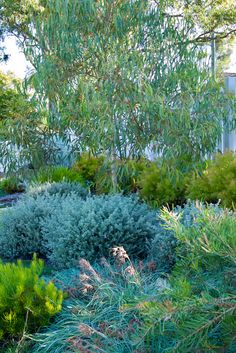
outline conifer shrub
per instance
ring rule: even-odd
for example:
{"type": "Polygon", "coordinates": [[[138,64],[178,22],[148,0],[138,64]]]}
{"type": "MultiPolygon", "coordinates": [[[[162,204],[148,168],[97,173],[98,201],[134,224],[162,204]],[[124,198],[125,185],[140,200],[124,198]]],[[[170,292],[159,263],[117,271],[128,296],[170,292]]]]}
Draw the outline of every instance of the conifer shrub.
{"type": "Polygon", "coordinates": [[[20,260],[15,263],[5,263],[0,262],[0,343],[11,338],[21,337],[25,333],[35,332],[39,328],[48,324],[50,320],[50,318],[60,311],[63,298],[63,294],[61,290],[58,290],[52,282],[47,283],[42,279],[40,279],[43,269],[43,261],[38,259],[34,256],[29,267],[25,267],[20,260]]]}
{"type": "Polygon", "coordinates": [[[66,196],[72,193],[75,194],[84,199],[88,196],[88,190],[85,188],[79,183],[62,181],[63,182],[58,182],[39,184],[34,184],[29,187],[27,191],[27,194],[35,197],[43,195],[55,195],[57,194],[62,196],[66,196]]]}
{"type": "Polygon", "coordinates": [[[136,197],[126,197],[118,194],[116,195],[96,196],[88,198],[84,201],[78,198],[74,198],[68,197],[61,201],[60,212],[56,209],[52,210],[51,214],[43,219],[42,223],[42,232],[44,240],[44,247],[49,250],[47,255],[51,262],[57,267],[68,267],[75,266],[81,257],[92,260],[102,256],[108,256],[111,248],[114,246],[124,246],[128,251],[131,256],[143,258],[147,255],[147,242],[151,240],[157,234],[161,231],[159,222],[156,216],[156,212],[151,211],[147,205],[140,203],[136,197]]]}
{"type": "Polygon", "coordinates": [[[193,200],[197,199],[202,201],[216,203],[220,200],[223,206],[230,208],[234,208],[236,204],[236,154],[232,152],[227,152],[224,154],[217,154],[214,160],[208,162],[208,167],[200,174],[195,174],[190,180],[187,189],[187,197],[193,200]]]}

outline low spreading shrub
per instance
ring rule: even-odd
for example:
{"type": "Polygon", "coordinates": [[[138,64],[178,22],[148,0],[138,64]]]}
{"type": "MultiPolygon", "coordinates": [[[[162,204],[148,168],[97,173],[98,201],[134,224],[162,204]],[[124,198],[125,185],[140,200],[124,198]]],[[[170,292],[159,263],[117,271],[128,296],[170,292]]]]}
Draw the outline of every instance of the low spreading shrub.
{"type": "MultiPolygon", "coordinates": [[[[15,206],[2,213],[0,231],[0,255],[6,259],[27,258],[31,257],[34,252],[38,253],[41,257],[47,258],[58,268],[68,267],[76,265],[82,256],[92,260],[103,255],[108,256],[111,246],[126,246],[131,256],[142,258],[148,254],[148,244],[153,238],[157,239],[163,232],[155,212],[151,211],[147,205],[140,203],[136,197],[127,197],[120,195],[94,196],[83,199],[74,192],[66,195],[44,193],[40,195],[24,195],[15,206]]],[[[168,239],[168,233],[161,239],[158,246],[167,248],[171,245],[168,239]]],[[[167,257],[162,256],[159,250],[160,257],[159,264],[161,269],[169,265],[167,257]]],[[[167,251],[171,252],[172,247],[167,251]]]]}
{"type": "Polygon", "coordinates": [[[144,257],[147,253],[147,241],[153,238],[160,230],[160,226],[155,213],[150,210],[146,205],[141,203],[134,197],[127,197],[120,195],[108,195],[91,197],[84,201],[80,199],[65,198],[61,203],[59,212],[55,209],[51,214],[42,221],[42,226],[44,241],[44,248],[49,249],[48,256],[52,263],[57,267],[68,267],[76,265],[81,257],[85,257],[89,260],[93,260],[101,256],[108,256],[111,248],[116,245],[125,247],[131,256],[144,257]]]}
{"type": "Polygon", "coordinates": [[[222,155],[218,154],[213,161],[209,161],[208,167],[200,174],[195,174],[189,182],[187,190],[187,197],[193,200],[197,200],[196,199],[208,202],[217,203],[220,199],[223,206],[230,208],[235,207],[236,203],[236,154],[232,152],[228,152],[222,155]]]}
{"type": "Polygon", "coordinates": [[[62,196],[66,196],[73,193],[84,199],[88,196],[88,192],[80,183],[70,182],[62,181],[64,182],[53,183],[37,184],[31,185],[27,191],[27,194],[36,197],[40,195],[54,195],[58,194],[62,196]]]}
{"type": "Polygon", "coordinates": [[[60,311],[63,298],[62,291],[57,289],[52,282],[47,283],[42,279],[39,278],[43,270],[43,264],[42,260],[37,260],[35,256],[29,267],[25,267],[21,261],[14,263],[0,263],[0,343],[10,338],[19,337],[26,333],[33,332],[40,327],[48,324],[51,317],[60,311]]]}
{"type": "Polygon", "coordinates": [[[65,181],[68,182],[78,182],[82,185],[85,185],[85,180],[81,174],[76,171],[72,169],[61,166],[57,166],[59,167],[53,167],[43,168],[38,171],[36,177],[32,178],[32,182],[37,184],[50,183],[56,182],[56,183],[65,181]]]}
{"type": "Polygon", "coordinates": [[[138,181],[138,185],[140,189],[140,194],[141,198],[150,204],[155,207],[160,207],[167,204],[173,205],[183,204],[185,200],[186,176],[178,171],[173,172],[168,171],[167,166],[159,166],[155,163],[152,163],[150,167],[145,168],[139,177],[138,181]]]}

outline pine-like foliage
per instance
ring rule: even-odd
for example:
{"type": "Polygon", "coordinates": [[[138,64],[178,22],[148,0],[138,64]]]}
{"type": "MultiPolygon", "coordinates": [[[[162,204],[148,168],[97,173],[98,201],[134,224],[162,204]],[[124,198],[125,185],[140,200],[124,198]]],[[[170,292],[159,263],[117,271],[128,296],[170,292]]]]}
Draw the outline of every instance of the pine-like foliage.
{"type": "Polygon", "coordinates": [[[158,166],[157,163],[152,163],[149,168],[145,168],[141,174],[138,179],[138,183],[140,190],[140,194],[142,198],[153,206],[158,207],[168,204],[171,206],[174,204],[177,205],[182,204],[185,200],[186,176],[179,170],[175,170],[170,173],[167,166],[158,166]]]}
{"type": "Polygon", "coordinates": [[[43,264],[42,260],[38,260],[34,257],[29,267],[25,267],[21,261],[14,263],[0,263],[0,342],[11,337],[18,337],[23,335],[27,332],[33,332],[41,326],[44,326],[48,324],[51,317],[60,311],[63,297],[62,291],[57,289],[52,282],[47,283],[38,277],[42,274],[43,264]]]}
{"type": "Polygon", "coordinates": [[[180,353],[215,352],[223,352],[234,353],[236,348],[236,284],[235,280],[236,266],[236,240],[235,236],[236,222],[235,214],[227,212],[216,213],[211,209],[202,209],[194,224],[188,228],[180,223],[180,216],[164,211],[163,216],[169,228],[174,231],[179,243],[179,251],[180,259],[177,263],[170,278],[171,287],[156,299],[140,302],[135,306],[138,311],[142,313],[145,322],[142,339],[146,341],[147,352],[176,352],[180,353]]]}
{"type": "Polygon", "coordinates": [[[93,185],[95,184],[96,176],[99,170],[102,166],[105,160],[104,156],[98,156],[96,157],[86,153],[85,153],[80,156],[80,157],[74,164],[72,168],[72,170],[73,170],[81,175],[83,179],[87,181],[89,184],[93,185]]]}

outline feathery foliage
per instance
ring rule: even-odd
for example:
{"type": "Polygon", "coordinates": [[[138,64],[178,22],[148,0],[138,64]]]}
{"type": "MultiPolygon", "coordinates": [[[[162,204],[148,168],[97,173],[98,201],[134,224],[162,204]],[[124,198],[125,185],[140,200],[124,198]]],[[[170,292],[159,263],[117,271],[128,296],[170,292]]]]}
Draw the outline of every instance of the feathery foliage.
{"type": "Polygon", "coordinates": [[[0,262],[0,344],[2,340],[14,337],[20,337],[27,332],[33,332],[41,326],[44,326],[48,324],[51,317],[60,311],[63,297],[62,291],[57,289],[52,282],[47,283],[42,279],[39,278],[43,270],[43,264],[42,260],[37,260],[35,255],[29,267],[25,267],[20,260],[16,264],[12,263],[5,263],[0,262]]]}
{"type": "Polygon", "coordinates": [[[149,168],[145,168],[139,176],[138,180],[138,184],[140,188],[140,195],[142,199],[149,203],[153,206],[158,207],[169,204],[170,206],[183,204],[185,200],[185,192],[187,181],[187,176],[175,169],[174,171],[169,171],[166,165],[160,166],[156,163],[152,163],[149,168]]]}
{"type": "Polygon", "coordinates": [[[139,301],[135,306],[138,311],[142,313],[145,322],[142,339],[146,341],[147,351],[188,353],[199,352],[226,352],[231,353],[235,350],[236,344],[235,336],[236,330],[235,322],[236,306],[235,275],[236,265],[236,243],[235,239],[236,219],[235,214],[226,211],[219,214],[210,209],[201,210],[193,226],[185,227],[180,221],[180,216],[164,211],[163,217],[167,223],[168,228],[172,229],[180,243],[179,248],[180,257],[170,277],[170,287],[156,299],[139,301]]]}

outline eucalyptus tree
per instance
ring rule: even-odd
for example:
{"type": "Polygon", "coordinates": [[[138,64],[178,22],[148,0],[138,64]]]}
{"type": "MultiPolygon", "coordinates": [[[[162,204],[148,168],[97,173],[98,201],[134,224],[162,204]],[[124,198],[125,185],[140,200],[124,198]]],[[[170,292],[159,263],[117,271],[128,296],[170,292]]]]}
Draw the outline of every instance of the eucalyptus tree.
{"type": "Polygon", "coordinates": [[[37,71],[34,77],[35,88],[41,93],[43,98],[50,97],[56,112],[54,121],[58,130],[72,129],[78,138],[78,142],[82,148],[88,147],[96,151],[107,151],[122,158],[143,153],[145,149],[151,145],[164,155],[172,155],[179,156],[185,154],[197,159],[214,149],[221,130],[221,120],[228,116],[229,99],[221,92],[219,86],[211,81],[203,47],[193,42],[193,37],[196,32],[192,19],[188,20],[188,16],[177,16],[171,6],[173,2],[165,0],[157,1],[100,1],[90,0],[84,1],[48,0],[34,23],[38,46],[29,46],[28,53],[37,71]]]}
{"type": "MultiPolygon", "coordinates": [[[[47,126],[49,130],[67,141],[70,131],[75,137],[75,146],[81,150],[89,148],[96,153],[107,153],[111,159],[138,156],[144,153],[147,148],[153,148],[164,157],[180,159],[183,157],[197,161],[213,150],[221,132],[221,123],[232,109],[234,101],[221,92],[220,86],[211,78],[205,49],[201,42],[203,37],[197,34],[195,17],[188,13],[185,0],[183,14],[179,14],[179,2],[171,0],[148,1],[140,0],[70,0],[45,0],[36,1],[38,8],[28,13],[26,29],[22,30],[25,36],[23,44],[26,55],[35,68],[35,72],[28,81],[34,87],[36,103],[43,108],[43,113],[48,108],[47,126]]],[[[42,124],[42,117],[38,114],[38,124],[42,124]]]]}

